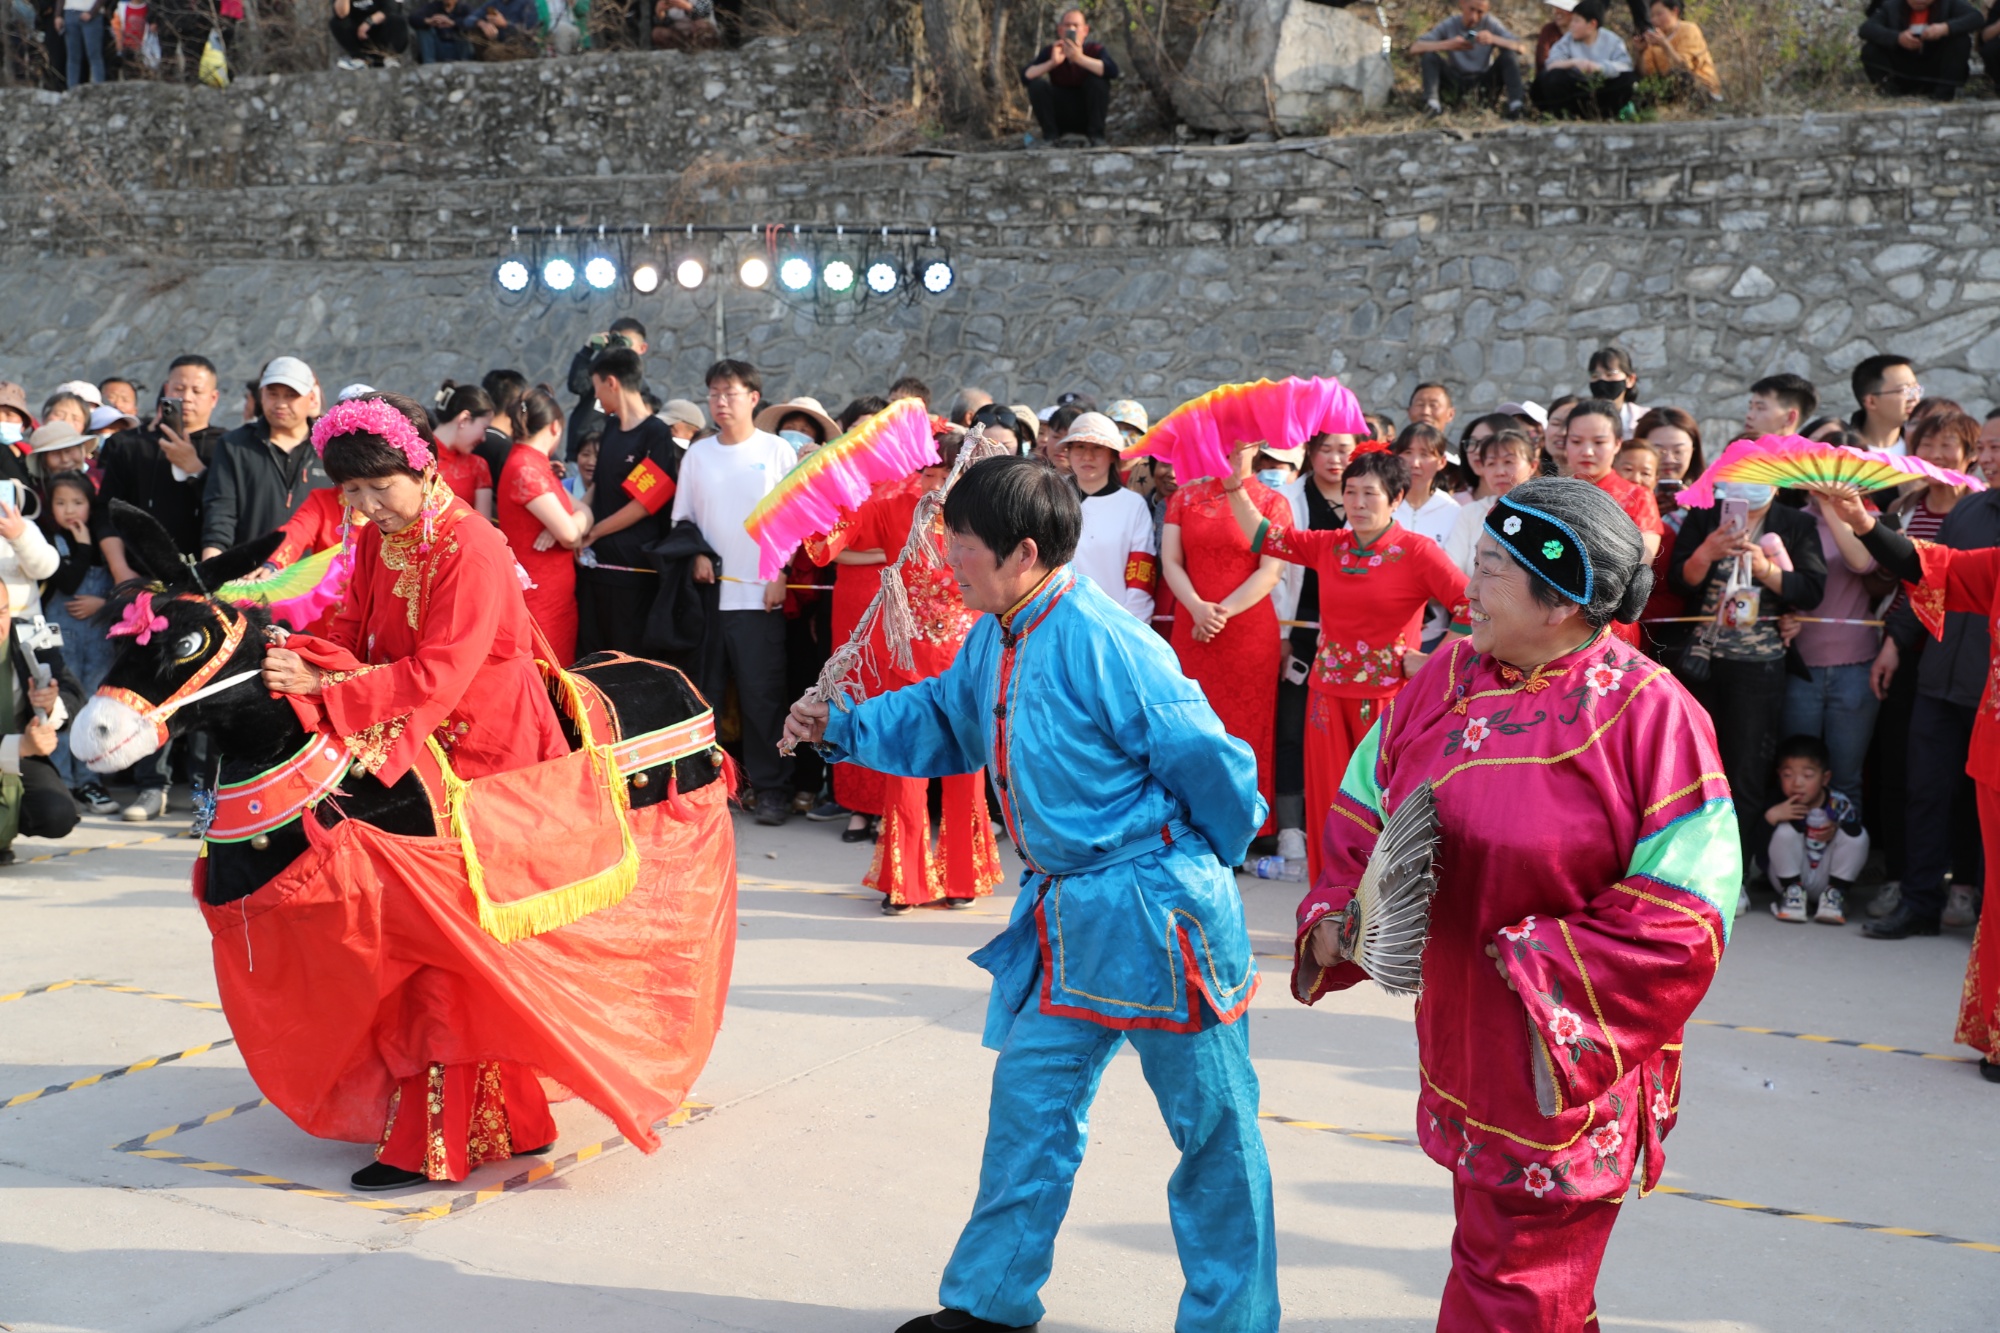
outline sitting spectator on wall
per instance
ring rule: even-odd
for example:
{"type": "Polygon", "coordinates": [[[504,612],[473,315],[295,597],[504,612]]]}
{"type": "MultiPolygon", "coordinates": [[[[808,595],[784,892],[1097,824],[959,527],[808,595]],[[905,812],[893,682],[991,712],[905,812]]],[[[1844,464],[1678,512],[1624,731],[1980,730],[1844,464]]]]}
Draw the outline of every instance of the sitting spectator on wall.
{"type": "Polygon", "coordinates": [[[1996,92],[2000,92],[2000,0],[1994,0],[1985,17],[1985,25],[1977,34],[1977,41],[1986,73],[1996,92]]]}
{"type": "Polygon", "coordinates": [[[409,27],[401,0],[334,0],[329,26],[335,40],[345,54],[336,63],[342,69],[357,69],[393,63],[408,49],[410,38],[409,27]]]}
{"type": "Polygon", "coordinates": [[[1629,52],[1620,36],[1602,26],[1603,12],[1602,0],[1579,0],[1570,17],[1569,31],[1551,50],[1543,71],[1532,86],[1531,96],[1538,109],[1551,114],[1614,117],[1628,105],[1637,79],[1629,52]]]}
{"type": "Polygon", "coordinates": [[[654,48],[691,51],[712,49],[721,45],[722,39],[716,20],[713,0],[654,0],[651,43],[654,48]]]}
{"type": "Polygon", "coordinates": [[[475,6],[465,23],[468,37],[476,58],[481,61],[504,61],[538,57],[541,53],[541,19],[536,0],[485,0],[475,6]]]}
{"type": "Polygon", "coordinates": [[[1683,17],[1686,0],[1653,0],[1650,10],[1651,26],[1634,37],[1638,47],[1638,72],[1642,79],[1658,81],[1664,88],[1653,95],[1656,101],[1707,99],[1718,102],[1723,100],[1719,76],[1699,26],[1683,17]]]}
{"type": "Polygon", "coordinates": [[[1089,25],[1081,10],[1071,9],[1060,16],[1056,43],[1043,47],[1020,74],[1045,140],[1057,145],[1082,139],[1092,146],[1103,146],[1110,99],[1110,85],[1121,73],[1104,46],[1089,39],[1089,25]]]}
{"type": "Polygon", "coordinates": [[[1537,34],[1534,51],[1534,72],[1537,77],[1544,71],[1551,49],[1567,34],[1569,21],[1578,0],[1545,0],[1547,11],[1546,20],[1537,34]]]}
{"type": "Polygon", "coordinates": [[[413,17],[419,61],[424,64],[458,62],[471,59],[474,53],[462,27],[464,10],[459,0],[427,0],[413,17]]]}
{"type": "Polygon", "coordinates": [[[1523,113],[1526,94],[1519,61],[1530,48],[1490,15],[1490,0],[1459,0],[1459,12],[1443,20],[1412,44],[1411,51],[1419,57],[1427,115],[1436,116],[1443,114],[1442,96],[1456,103],[1470,95],[1489,102],[1500,99],[1504,91],[1504,116],[1513,120],[1523,113]]]}
{"type": "Polygon", "coordinates": [[[1979,11],[1967,0],[1877,0],[1859,28],[1862,68],[1881,93],[1894,96],[1923,95],[1942,102],[1952,101],[1970,78],[1969,61],[1974,35],[1982,27],[1979,11]]]}

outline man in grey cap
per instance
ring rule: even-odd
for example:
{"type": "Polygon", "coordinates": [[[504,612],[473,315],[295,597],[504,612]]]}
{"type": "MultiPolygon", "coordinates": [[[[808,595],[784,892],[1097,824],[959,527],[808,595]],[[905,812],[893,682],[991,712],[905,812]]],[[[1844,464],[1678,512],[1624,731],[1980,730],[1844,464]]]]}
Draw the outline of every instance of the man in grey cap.
{"type": "Polygon", "coordinates": [[[321,411],[319,386],[311,369],[297,357],[280,356],[267,363],[259,380],[260,419],[228,432],[217,444],[207,472],[203,506],[202,558],[275,530],[294,515],[312,490],[332,485],[309,441],[311,422],[321,411]]]}
{"type": "Polygon", "coordinates": [[[702,408],[691,400],[677,398],[666,401],[655,415],[668,425],[678,446],[685,452],[690,442],[706,430],[708,424],[702,408]]]}

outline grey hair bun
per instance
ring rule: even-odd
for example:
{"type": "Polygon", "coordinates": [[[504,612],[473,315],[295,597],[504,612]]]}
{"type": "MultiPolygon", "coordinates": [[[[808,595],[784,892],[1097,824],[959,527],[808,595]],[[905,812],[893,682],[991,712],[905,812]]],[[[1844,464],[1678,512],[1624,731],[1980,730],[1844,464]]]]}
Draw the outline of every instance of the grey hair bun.
{"type": "MultiPolygon", "coordinates": [[[[1635,523],[1610,495],[1594,484],[1574,478],[1534,478],[1515,487],[1507,495],[1508,501],[1540,511],[1567,525],[1584,545],[1595,577],[1590,604],[1580,607],[1585,622],[1597,628],[1615,620],[1627,624],[1639,620],[1654,584],[1642,537],[1635,523]]],[[[1576,605],[1532,571],[1528,580],[1536,598],[1547,606],[1576,605]]]]}

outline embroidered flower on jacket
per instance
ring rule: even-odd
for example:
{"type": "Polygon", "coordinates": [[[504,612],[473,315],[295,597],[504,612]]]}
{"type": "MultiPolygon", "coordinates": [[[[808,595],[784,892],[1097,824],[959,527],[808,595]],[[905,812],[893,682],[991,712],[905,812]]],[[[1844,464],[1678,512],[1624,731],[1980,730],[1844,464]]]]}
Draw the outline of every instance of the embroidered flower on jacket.
{"type": "Polygon", "coordinates": [[[1510,515],[1502,522],[1502,529],[1509,536],[1517,535],[1523,526],[1521,518],[1517,515],[1510,515]]]}
{"type": "Polygon", "coordinates": [[[1522,1184],[1525,1189],[1539,1199],[1556,1185],[1555,1174],[1542,1162],[1530,1162],[1524,1165],[1522,1173],[1522,1184]]]}
{"type": "Polygon", "coordinates": [[[1663,1087],[1655,1090],[1652,1105],[1652,1114],[1656,1120],[1663,1120],[1669,1118],[1672,1113],[1671,1103],[1663,1087]]]}
{"type": "Polygon", "coordinates": [[[1477,752],[1484,740],[1492,733],[1486,717],[1469,718],[1462,732],[1461,743],[1464,749],[1469,752],[1477,752]]]}
{"type": "Polygon", "coordinates": [[[1622,1146],[1623,1140],[1622,1129],[1616,1122],[1603,1125],[1591,1131],[1588,1136],[1589,1144],[1597,1157],[1610,1157],[1616,1155],[1622,1146]]]}
{"type": "Polygon", "coordinates": [[[1500,928],[1499,933],[1505,938],[1511,941],[1519,941],[1531,935],[1535,928],[1536,918],[1531,914],[1514,926],[1500,928]]]}
{"type": "Polygon", "coordinates": [[[1569,1045],[1577,1041],[1583,1036],[1584,1028],[1583,1022],[1575,1012],[1559,1005],[1554,1008],[1548,1026],[1551,1037],[1558,1045],[1569,1045]]]}
{"type": "Polygon", "coordinates": [[[1587,669],[1584,674],[1585,682],[1597,697],[1602,697],[1620,687],[1624,671],[1607,663],[1599,663],[1587,669]]]}

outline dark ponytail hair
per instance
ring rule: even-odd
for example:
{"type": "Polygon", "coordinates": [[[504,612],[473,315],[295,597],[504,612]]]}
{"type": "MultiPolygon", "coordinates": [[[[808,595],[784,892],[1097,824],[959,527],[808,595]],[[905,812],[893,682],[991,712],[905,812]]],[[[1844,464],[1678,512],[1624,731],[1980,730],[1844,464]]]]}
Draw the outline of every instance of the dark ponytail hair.
{"type": "Polygon", "coordinates": [[[538,385],[521,396],[507,412],[513,442],[520,443],[563,419],[563,413],[550,388],[545,385],[538,385]]]}
{"type": "Polygon", "coordinates": [[[436,418],[439,423],[451,422],[466,413],[475,418],[496,415],[496,407],[490,395],[479,385],[458,383],[452,380],[445,380],[435,398],[436,418]]]}

